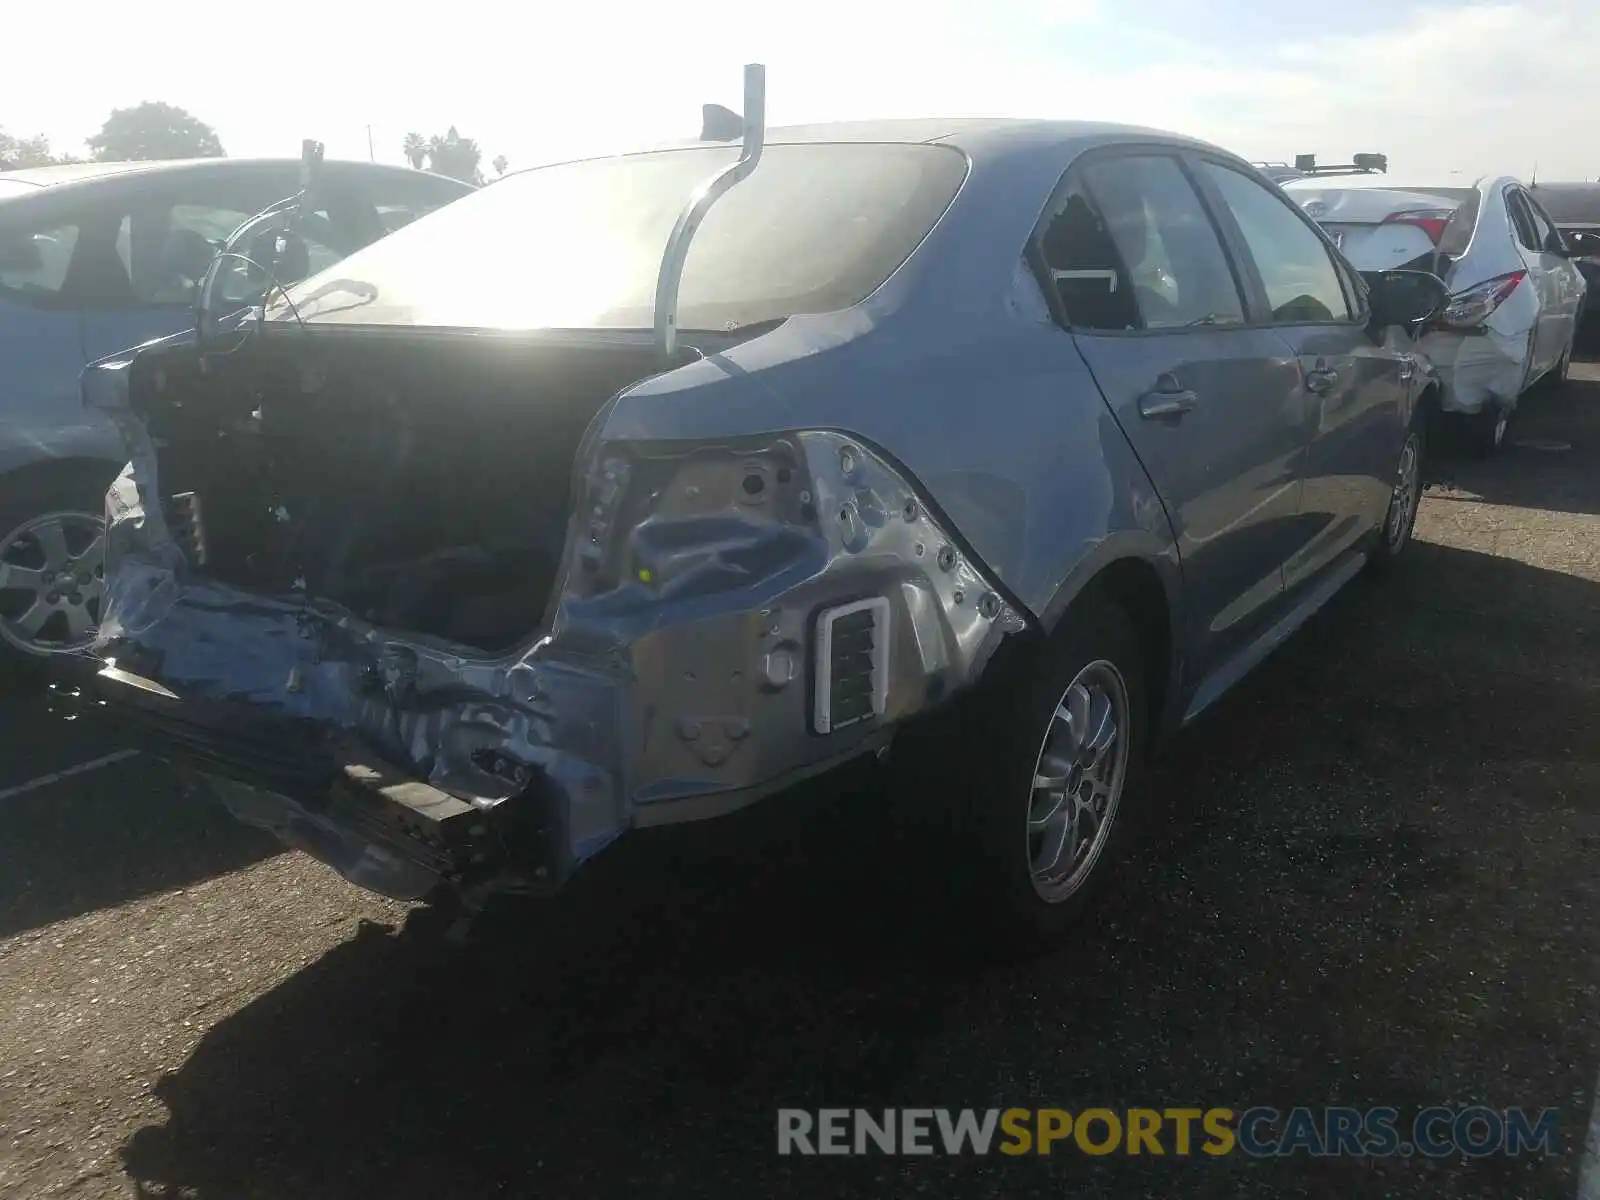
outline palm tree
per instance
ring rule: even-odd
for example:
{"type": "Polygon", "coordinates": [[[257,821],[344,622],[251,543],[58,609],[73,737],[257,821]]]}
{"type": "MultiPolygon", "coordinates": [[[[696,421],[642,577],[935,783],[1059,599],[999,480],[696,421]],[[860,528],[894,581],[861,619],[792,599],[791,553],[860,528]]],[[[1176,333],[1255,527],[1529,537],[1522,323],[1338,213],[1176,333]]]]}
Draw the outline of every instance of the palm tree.
{"type": "Polygon", "coordinates": [[[435,136],[426,144],[430,171],[473,183],[482,183],[478,166],[482,152],[474,139],[462,137],[452,125],[444,136],[435,136]]]}
{"type": "Polygon", "coordinates": [[[403,142],[403,152],[413,168],[418,169],[423,167],[429,149],[427,141],[418,133],[412,132],[405,135],[403,142]]]}

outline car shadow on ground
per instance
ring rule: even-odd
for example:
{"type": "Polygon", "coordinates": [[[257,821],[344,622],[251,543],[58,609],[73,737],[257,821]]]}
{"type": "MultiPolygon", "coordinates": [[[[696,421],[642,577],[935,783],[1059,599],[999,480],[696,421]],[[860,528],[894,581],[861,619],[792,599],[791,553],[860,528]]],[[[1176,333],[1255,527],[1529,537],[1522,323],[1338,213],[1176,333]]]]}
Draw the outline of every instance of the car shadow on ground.
{"type": "Polygon", "coordinates": [[[1153,779],[1154,828],[1131,872],[1062,950],[1028,964],[976,968],[946,953],[940,931],[918,923],[918,900],[942,882],[889,854],[868,792],[844,792],[789,830],[738,843],[623,842],[555,905],[508,907],[466,947],[373,926],[213,1028],[186,1063],[155,1086],[170,1119],[138,1131],[123,1148],[125,1167],[148,1195],[206,1198],[648,1194],[862,1194],[1342,1196],[1570,1195],[1593,1083],[1600,891],[1591,863],[1600,843],[1600,654],[1594,634],[1600,586],[1498,557],[1418,542],[1390,581],[1353,587],[1175,744],[1153,779]],[[1559,1108],[1566,1156],[1430,1161],[1089,1158],[1071,1151],[1031,1161],[777,1158],[777,1106],[1395,1105],[1474,1104],[1559,1108]]]}

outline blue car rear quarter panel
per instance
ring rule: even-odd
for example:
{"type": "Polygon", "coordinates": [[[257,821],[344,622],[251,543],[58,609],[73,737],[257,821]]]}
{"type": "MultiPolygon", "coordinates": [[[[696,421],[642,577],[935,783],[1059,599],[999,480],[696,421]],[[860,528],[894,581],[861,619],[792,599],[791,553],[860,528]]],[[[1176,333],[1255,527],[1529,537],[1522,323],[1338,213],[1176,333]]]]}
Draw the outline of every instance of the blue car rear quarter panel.
{"type": "Polygon", "coordinates": [[[774,333],[672,373],[644,381],[620,395],[604,422],[601,440],[701,440],[805,428],[834,428],[867,440],[899,463],[951,521],[979,559],[1035,618],[1051,618],[1084,580],[1084,565],[1102,565],[1125,552],[1153,563],[1172,594],[1178,565],[1171,532],[1153,488],[1066,332],[1015,303],[1016,287],[1037,287],[1016,268],[1055,183],[1077,155],[1108,138],[1145,138],[1146,132],[1090,125],[1068,140],[1044,125],[1022,124],[979,136],[953,138],[971,158],[971,171],[956,201],[909,262],[864,304],[848,312],[795,317],[774,333]]]}

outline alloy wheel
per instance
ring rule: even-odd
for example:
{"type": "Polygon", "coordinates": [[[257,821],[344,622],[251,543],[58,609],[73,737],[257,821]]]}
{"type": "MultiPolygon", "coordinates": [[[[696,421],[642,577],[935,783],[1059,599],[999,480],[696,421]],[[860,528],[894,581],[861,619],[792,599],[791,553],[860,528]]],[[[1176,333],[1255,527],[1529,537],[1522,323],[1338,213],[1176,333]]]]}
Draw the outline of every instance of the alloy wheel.
{"type": "Polygon", "coordinates": [[[1084,885],[1105,847],[1126,780],[1131,726],[1127,686],[1119,669],[1107,660],[1095,660],[1078,672],[1056,705],[1036,759],[1027,824],[1027,850],[1033,887],[1040,898],[1053,905],[1067,900],[1084,885]]]}
{"type": "Polygon", "coordinates": [[[0,641],[25,654],[41,656],[83,649],[91,642],[98,627],[103,586],[104,521],[100,516],[83,512],[55,511],[28,519],[0,539],[0,641]]]}
{"type": "Polygon", "coordinates": [[[1420,439],[1414,430],[1408,436],[1402,450],[1391,501],[1386,539],[1389,550],[1394,552],[1399,550],[1409,535],[1421,491],[1420,467],[1420,439]]]}

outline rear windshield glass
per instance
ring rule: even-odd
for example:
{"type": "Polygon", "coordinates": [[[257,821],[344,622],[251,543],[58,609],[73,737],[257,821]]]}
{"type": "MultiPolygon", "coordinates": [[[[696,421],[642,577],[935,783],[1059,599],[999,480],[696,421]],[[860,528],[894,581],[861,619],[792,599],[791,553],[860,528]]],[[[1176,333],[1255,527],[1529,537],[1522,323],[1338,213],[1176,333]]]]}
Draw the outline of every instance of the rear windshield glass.
{"type": "Polygon", "coordinates": [[[1479,194],[1477,188],[1441,187],[1425,186],[1427,187],[1409,187],[1402,190],[1436,196],[1460,202],[1470,200],[1475,200],[1479,194]]]}
{"type": "MultiPolygon", "coordinates": [[[[738,157],[738,148],[722,145],[615,157],[543,168],[507,177],[402,229],[289,290],[301,318],[362,324],[505,329],[574,328],[648,328],[653,321],[655,283],[668,236],[693,191],[738,157]]],[[[756,170],[715,204],[692,243],[681,283],[678,325],[687,329],[724,329],[806,312],[834,311],[864,300],[904,262],[951,202],[966,174],[966,158],[951,148],[920,144],[830,143],[768,146],[756,170]]],[[[275,319],[294,319],[281,302],[268,314],[275,319]]]]}

